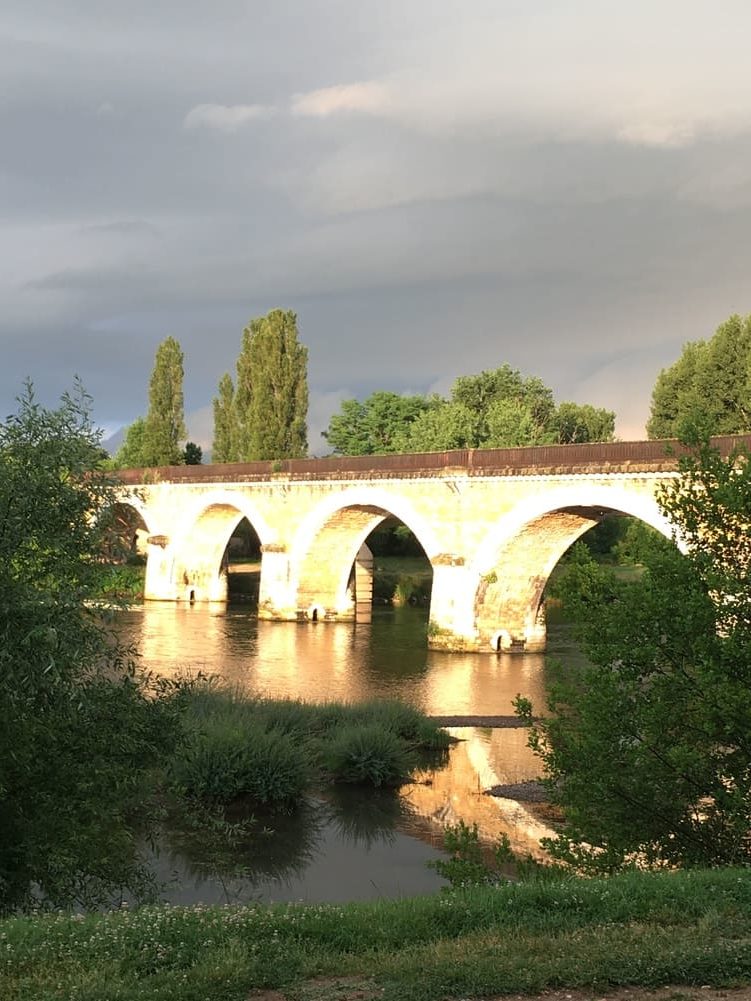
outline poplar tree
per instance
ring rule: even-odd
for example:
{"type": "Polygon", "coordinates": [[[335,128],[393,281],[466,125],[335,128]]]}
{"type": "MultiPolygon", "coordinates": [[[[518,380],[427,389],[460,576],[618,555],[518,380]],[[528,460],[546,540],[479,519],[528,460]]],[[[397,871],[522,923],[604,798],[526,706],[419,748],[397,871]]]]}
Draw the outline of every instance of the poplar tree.
{"type": "Polygon", "coordinates": [[[220,380],[218,388],[218,394],[213,400],[214,429],[212,447],[212,462],[220,463],[238,461],[240,457],[238,449],[238,422],[235,401],[235,392],[232,378],[229,373],[225,373],[220,380]]]}
{"type": "Polygon", "coordinates": [[[307,348],[298,342],[297,318],[295,312],[275,309],[263,317],[253,319],[244,330],[241,352],[237,362],[237,382],[235,400],[239,434],[239,458],[244,461],[301,457],[307,454],[307,419],[308,398],[307,375],[307,348]]]}
{"type": "Polygon", "coordinates": [[[149,466],[181,464],[184,460],[184,454],[180,444],[187,436],[184,420],[183,381],[183,353],[176,339],[168,336],[158,347],[149,387],[149,408],[145,423],[143,439],[143,464],[149,466]]]}

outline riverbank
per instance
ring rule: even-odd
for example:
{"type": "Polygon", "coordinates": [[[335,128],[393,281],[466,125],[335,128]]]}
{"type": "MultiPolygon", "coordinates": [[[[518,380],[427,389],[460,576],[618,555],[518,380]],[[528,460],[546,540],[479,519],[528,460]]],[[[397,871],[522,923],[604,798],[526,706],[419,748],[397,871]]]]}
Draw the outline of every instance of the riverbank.
{"type": "Polygon", "coordinates": [[[607,879],[552,879],[440,894],[428,897],[341,906],[293,906],[224,908],[145,908],[84,917],[55,915],[10,919],[0,922],[0,997],[13,1001],[241,1001],[251,998],[416,1001],[535,993],[562,988],[589,989],[599,998],[617,985],[650,988],[665,985],[741,986],[751,983],[751,873],[747,870],[653,874],[633,873],[607,879]]]}

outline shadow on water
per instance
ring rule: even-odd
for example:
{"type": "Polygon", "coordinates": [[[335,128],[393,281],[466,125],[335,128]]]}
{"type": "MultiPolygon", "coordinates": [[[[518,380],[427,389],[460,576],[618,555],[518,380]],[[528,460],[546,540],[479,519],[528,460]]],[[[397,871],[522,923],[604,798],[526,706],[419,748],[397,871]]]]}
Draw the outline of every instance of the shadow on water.
{"type": "Polygon", "coordinates": [[[423,821],[422,837],[415,837],[416,816],[407,825],[408,805],[396,793],[360,792],[307,800],[290,816],[247,817],[244,832],[234,838],[218,831],[207,837],[204,827],[194,829],[176,819],[166,827],[152,857],[152,869],[163,887],[162,899],[174,904],[243,903],[253,901],[342,901],[435,892],[443,882],[426,864],[439,856],[440,833],[423,821]]]}

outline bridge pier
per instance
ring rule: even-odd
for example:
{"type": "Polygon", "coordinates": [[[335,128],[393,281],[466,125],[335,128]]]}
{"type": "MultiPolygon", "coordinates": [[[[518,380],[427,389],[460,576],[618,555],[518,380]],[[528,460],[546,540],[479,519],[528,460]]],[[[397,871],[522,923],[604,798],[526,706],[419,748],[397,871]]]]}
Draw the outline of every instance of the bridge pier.
{"type": "Polygon", "coordinates": [[[432,558],[433,574],[428,632],[428,646],[432,649],[451,651],[479,650],[479,640],[474,620],[472,596],[473,591],[464,558],[460,555],[443,553],[432,558]]]}
{"type": "Polygon", "coordinates": [[[286,548],[283,544],[261,545],[261,569],[258,614],[259,619],[282,621],[295,621],[297,617],[296,597],[292,588],[290,561],[286,548]]]}
{"type": "Polygon", "coordinates": [[[144,600],[167,601],[175,601],[179,598],[171,573],[174,557],[169,541],[165,536],[150,536],[147,541],[147,559],[144,589],[144,600]]]}
{"type": "Polygon", "coordinates": [[[428,647],[447,651],[510,652],[544,652],[546,645],[546,630],[544,608],[539,602],[530,602],[526,591],[521,592],[521,600],[494,604],[493,614],[477,614],[484,603],[487,589],[497,587],[496,574],[489,574],[479,580],[471,569],[465,566],[462,556],[451,554],[441,554],[432,560],[434,571],[428,634],[428,647]]]}

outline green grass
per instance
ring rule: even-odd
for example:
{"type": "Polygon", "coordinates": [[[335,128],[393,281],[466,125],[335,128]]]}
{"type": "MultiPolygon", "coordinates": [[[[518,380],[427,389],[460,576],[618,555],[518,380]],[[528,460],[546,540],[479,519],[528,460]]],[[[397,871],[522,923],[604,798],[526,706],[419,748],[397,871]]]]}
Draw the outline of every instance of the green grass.
{"type": "Polygon", "coordinates": [[[0,997],[9,1001],[136,1001],[242,1001],[253,988],[278,987],[289,998],[299,997],[316,977],[349,977],[371,986],[382,999],[420,1001],[582,987],[604,991],[611,986],[707,985],[728,986],[751,982],[751,874],[747,869],[704,872],[628,874],[608,879],[569,879],[454,892],[429,897],[342,906],[258,906],[234,908],[148,908],[80,918],[58,915],[10,919],[0,923],[0,997]]]}
{"type": "Polygon", "coordinates": [[[415,708],[399,701],[377,700],[357,704],[337,703],[311,704],[292,699],[278,700],[249,696],[237,690],[200,680],[180,686],[174,696],[181,704],[185,738],[168,768],[168,777],[174,790],[211,804],[226,803],[242,797],[257,805],[287,809],[297,803],[311,783],[331,780],[375,786],[395,786],[407,781],[413,768],[429,754],[437,761],[452,739],[415,708]]]}
{"type": "Polygon", "coordinates": [[[330,740],[323,747],[322,756],[325,769],[336,781],[352,784],[392,787],[398,787],[406,782],[417,763],[415,755],[405,741],[392,731],[384,728],[376,722],[364,725],[354,724],[337,729],[330,740]]]}

